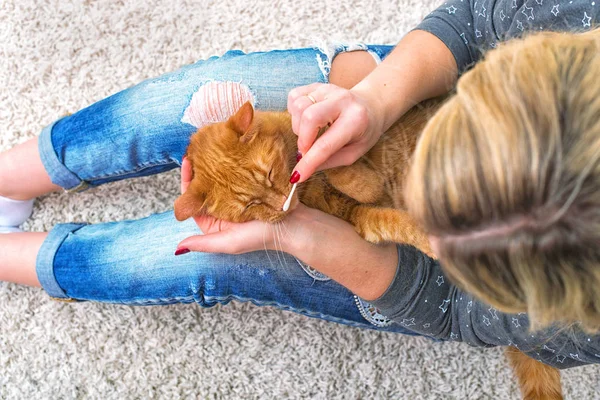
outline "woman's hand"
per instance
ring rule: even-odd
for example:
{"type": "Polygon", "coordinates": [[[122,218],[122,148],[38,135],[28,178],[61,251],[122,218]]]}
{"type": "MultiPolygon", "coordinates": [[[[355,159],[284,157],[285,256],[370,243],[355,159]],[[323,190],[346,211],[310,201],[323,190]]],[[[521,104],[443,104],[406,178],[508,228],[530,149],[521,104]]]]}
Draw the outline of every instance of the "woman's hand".
{"type": "MultiPolygon", "coordinates": [[[[317,210],[311,209],[300,203],[296,209],[289,214],[285,221],[281,222],[284,229],[278,231],[273,224],[260,221],[252,221],[244,223],[235,223],[204,215],[194,217],[195,222],[204,234],[190,237],[179,243],[176,249],[203,252],[217,253],[238,254],[260,250],[282,250],[290,253],[295,249],[299,251],[310,243],[307,239],[315,238],[310,229],[312,223],[328,219],[328,226],[341,228],[352,227],[343,221],[317,210]],[[286,232],[278,237],[277,232],[286,232]]],[[[181,193],[185,192],[190,184],[192,177],[191,163],[185,157],[182,162],[181,175],[181,193]]]]}
{"type": "MultiPolygon", "coordinates": [[[[320,211],[307,207],[300,203],[280,224],[283,229],[276,229],[275,225],[259,221],[254,221],[243,223],[233,223],[206,216],[194,217],[195,221],[204,234],[186,238],[177,246],[179,255],[191,251],[217,253],[238,254],[260,250],[280,250],[292,255],[343,285],[356,294],[368,300],[377,298],[388,288],[394,277],[397,264],[396,245],[377,246],[363,240],[347,222],[320,211]]],[[[191,165],[185,157],[182,164],[181,187],[182,193],[187,189],[192,177],[191,165]]]]}
{"type": "Polygon", "coordinates": [[[365,92],[353,89],[349,90],[330,84],[316,83],[296,88],[290,91],[288,97],[288,110],[292,117],[292,129],[298,136],[298,148],[303,157],[296,166],[294,170],[300,174],[299,182],[303,182],[311,176],[315,171],[340,166],[350,165],[367,152],[377,141],[383,132],[383,117],[379,115],[382,110],[378,106],[374,97],[365,92]],[[317,135],[320,129],[329,125],[329,129],[317,139],[317,135]]]}
{"type": "MultiPolygon", "coordinates": [[[[274,249],[274,244],[273,227],[269,224],[259,221],[252,221],[244,223],[235,223],[208,216],[203,215],[194,217],[194,220],[204,234],[187,238],[177,245],[177,254],[184,254],[191,251],[218,253],[239,254],[262,249],[274,249]]],[[[192,179],[192,172],[191,165],[188,159],[184,157],[181,169],[181,194],[186,191],[192,179]]]]}

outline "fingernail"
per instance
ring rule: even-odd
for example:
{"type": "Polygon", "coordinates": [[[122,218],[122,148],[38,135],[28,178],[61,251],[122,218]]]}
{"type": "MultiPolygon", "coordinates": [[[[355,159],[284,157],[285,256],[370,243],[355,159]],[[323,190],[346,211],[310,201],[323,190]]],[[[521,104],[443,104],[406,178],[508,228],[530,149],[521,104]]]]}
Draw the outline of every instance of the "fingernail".
{"type": "Polygon", "coordinates": [[[299,175],[298,171],[294,171],[292,175],[291,174],[290,183],[292,183],[293,184],[298,182],[300,178],[300,173],[299,175]]]}
{"type": "Polygon", "coordinates": [[[296,161],[299,162],[302,158],[302,153],[298,151],[296,155],[296,161]]]}
{"type": "Polygon", "coordinates": [[[189,253],[190,251],[189,249],[185,248],[181,248],[176,250],[175,255],[176,256],[189,253]]]}

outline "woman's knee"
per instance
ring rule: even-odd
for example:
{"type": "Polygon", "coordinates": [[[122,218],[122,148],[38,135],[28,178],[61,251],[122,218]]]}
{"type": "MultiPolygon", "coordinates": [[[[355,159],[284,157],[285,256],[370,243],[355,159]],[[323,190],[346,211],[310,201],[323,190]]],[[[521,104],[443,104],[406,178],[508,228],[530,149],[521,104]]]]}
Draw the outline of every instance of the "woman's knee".
{"type": "Polygon", "coordinates": [[[329,82],[338,86],[349,89],[351,88],[367,76],[370,72],[376,68],[377,64],[374,57],[368,51],[353,51],[338,54],[333,60],[329,78],[329,82]]]}

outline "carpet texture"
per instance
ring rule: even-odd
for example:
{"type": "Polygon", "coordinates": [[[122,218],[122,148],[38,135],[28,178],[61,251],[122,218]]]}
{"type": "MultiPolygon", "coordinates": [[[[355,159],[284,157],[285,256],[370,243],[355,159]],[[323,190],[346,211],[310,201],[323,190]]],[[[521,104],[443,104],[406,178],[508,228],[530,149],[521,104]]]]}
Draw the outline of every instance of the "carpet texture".
{"type": "MultiPolygon", "coordinates": [[[[390,398],[401,399],[518,399],[518,389],[500,349],[481,349],[455,343],[435,343],[427,339],[366,331],[312,319],[273,309],[240,304],[204,309],[191,305],[140,308],[89,303],[67,304],[51,301],[41,290],[0,283],[0,399],[66,399],[293,398],[328,399],[390,398]]],[[[145,79],[234,48],[250,51],[311,46],[312,38],[358,40],[371,43],[394,43],[436,6],[437,0],[344,0],[334,1],[238,0],[221,1],[151,0],[142,1],[102,0],[1,0],[0,5],[0,151],[38,135],[43,125],[145,79]]],[[[39,198],[25,230],[47,231],[57,222],[86,221],[91,223],[136,218],[169,209],[178,193],[178,173],[174,173],[111,184],[77,195],[57,194],[39,198]]],[[[572,399],[599,398],[599,366],[572,369],[563,373],[565,392],[572,399]]]]}

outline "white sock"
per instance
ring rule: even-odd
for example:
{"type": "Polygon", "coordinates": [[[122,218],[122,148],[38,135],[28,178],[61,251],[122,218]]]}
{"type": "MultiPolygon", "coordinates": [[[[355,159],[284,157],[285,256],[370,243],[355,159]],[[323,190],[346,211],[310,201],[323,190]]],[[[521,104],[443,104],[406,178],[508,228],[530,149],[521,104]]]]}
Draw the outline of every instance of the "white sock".
{"type": "Polygon", "coordinates": [[[12,233],[17,232],[23,232],[23,230],[18,227],[12,226],[0,226],[0,234],[12,233]]]}
{"type": "Polygon", "coordinates": [[[33,199],[29,200],[14,200],[0,196],[0,226],[9,227],[17,227],[19,226],[28,219],[32,212],[33,204],[33,199]]]}

